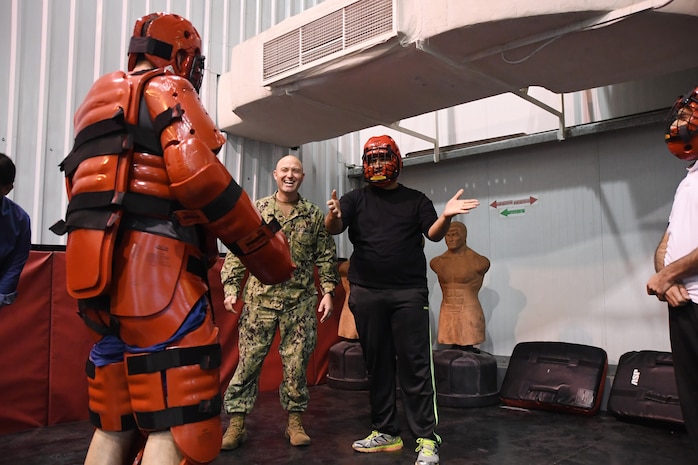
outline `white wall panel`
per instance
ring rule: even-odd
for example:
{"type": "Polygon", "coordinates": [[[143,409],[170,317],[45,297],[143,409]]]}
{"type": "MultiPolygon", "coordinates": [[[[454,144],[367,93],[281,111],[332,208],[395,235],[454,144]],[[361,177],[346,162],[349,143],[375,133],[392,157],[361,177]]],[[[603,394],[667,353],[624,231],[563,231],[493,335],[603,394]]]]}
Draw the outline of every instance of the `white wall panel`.
{"type": "Polygon", "coordinates": [[[601,147],[600,167],[604,204],[603,229],[604,233],[603,256],[604,286],[603,293],[595,298],[601,300],[605,309],[605,325],[607,347],[614,353],[622,353],[639,347],[660,347],[664,350],[669,350],[666,306],[655,299],[646,295],[645,284],[649,276],[653,275],[653,253],[666,226],[675,189],[685,172],[685,164],[668,153],[662,141],[662,127],[623,131],[601,147]]]}
{"type": "MultiPolygon", "coordinates": [[[[480,295],[487,322],[487,341],[480,347],[495,354],[509,354],[517,342],[535,340],[565,341],[605,347],[613,364],[624,351],[644,349],[670,350],[665,306],[645,293],[645,283],[653,271],[652,256],[666,224],[675,187],[685,173],[684,164],[667,153],[663,143],[662,127],[656,125],[582,137],[543,145],[406,168],[401,178],[404,184],[427,193],[441,212],[448,198],[461,186],[465,189],[464,197],[480,199],[480,206],[460,219],[468,226],[468,245],[492,261],[480,295]],[[538,199],[533,205],[522,204],[526,212],[507,216],[490,205],[494,202],[527,199],[530,195],[538,199]]],[[[430,298],[434,321],[438,321],[441,292],[435,274],[429,270],[430,298]]],[[[446,251],[444,243],[426,243],[425,252],[429,259],[446,251]]]]}

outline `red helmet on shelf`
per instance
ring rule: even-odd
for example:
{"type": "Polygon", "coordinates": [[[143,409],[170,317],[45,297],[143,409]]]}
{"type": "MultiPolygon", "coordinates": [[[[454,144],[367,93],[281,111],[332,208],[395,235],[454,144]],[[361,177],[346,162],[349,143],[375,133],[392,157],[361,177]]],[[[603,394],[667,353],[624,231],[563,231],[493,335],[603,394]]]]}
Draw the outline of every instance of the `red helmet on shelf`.
{"type": "Polygon", "coordinates": [[[129,46],[128,70],[132,71],[136,66],[138,55],[142,55],[158,68],[169,68],[176,74],[189,80],[198,92],[202,83],[205,58],[202,54],[201,37],[190,21],[176,14],[152,13],[137,20],[134,27],[134,31],[129,46]]]}
{"type": "Polygon", "coordinates": [[[379,186],[384,186],[389,184],[398,177],[402,167],[402,159],[399,148],[392,137],[385,135],[370,137],[365,144],[362,158],[364,179],[370,183],[379,186]]]}

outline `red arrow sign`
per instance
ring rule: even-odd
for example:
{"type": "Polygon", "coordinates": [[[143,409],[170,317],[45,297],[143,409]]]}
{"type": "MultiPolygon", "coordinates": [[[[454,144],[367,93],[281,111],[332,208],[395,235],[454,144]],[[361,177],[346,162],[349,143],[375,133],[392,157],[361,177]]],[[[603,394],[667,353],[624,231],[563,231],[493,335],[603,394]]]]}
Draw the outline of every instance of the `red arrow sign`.
{"type": "Polygon", "coordinates": [[[508,200],[499,201],[495,200],[489,205],[494,208],[509,206],[518,205],[528,204],[529,205],[533,205],[538,199],[534,197],[530,196],[526,199],[508,200]]]}

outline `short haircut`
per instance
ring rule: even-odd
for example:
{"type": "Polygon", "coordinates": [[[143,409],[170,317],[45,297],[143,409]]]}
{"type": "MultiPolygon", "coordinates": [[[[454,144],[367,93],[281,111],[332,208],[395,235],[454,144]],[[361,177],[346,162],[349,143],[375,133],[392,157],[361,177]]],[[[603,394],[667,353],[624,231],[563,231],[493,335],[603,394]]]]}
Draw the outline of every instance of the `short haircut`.
{"type": "Polygon", "coordinates": [[[8,156],[3,153],[0,153],[0,185],[4,186],[13,184],[15,179],[16,172],[16,168],[14,163],[8,156]]]}

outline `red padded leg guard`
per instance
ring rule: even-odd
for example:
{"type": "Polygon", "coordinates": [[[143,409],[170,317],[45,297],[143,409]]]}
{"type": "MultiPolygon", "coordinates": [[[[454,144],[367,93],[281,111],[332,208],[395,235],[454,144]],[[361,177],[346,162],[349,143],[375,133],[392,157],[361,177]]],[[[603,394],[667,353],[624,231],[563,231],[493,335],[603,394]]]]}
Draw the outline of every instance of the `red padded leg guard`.
{"type": "Polygon", "coordinates": [[[204,464],[213,461],[219,453],[222,439],[222,429],[219,415],[221,406],[219,369],[221,356],[217,328],[213,325],[210,312],[203,324],[197,329],[183,337],[176,345],[152,354],[127,355],[129,388],[139,427],[148,430],[164,430],[169,428],[178,449],[191,463],[204,464]]]}
{"type": "Polygon", "coordinates": [[[108,431],[124,431],[134,429],[136,425],[133,415],[127,382],[124,362],[115,363],[101,367],[97,367],[89,360],[87,365],[89,410],[91,421],[96,427],[108,431]]]}

